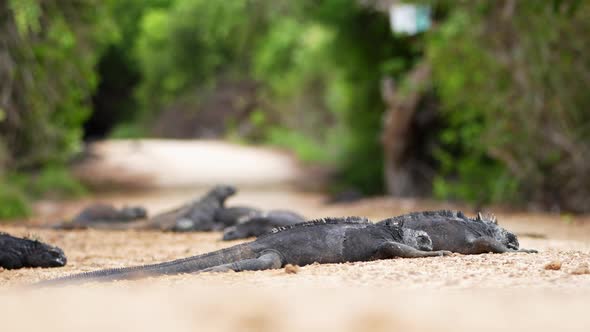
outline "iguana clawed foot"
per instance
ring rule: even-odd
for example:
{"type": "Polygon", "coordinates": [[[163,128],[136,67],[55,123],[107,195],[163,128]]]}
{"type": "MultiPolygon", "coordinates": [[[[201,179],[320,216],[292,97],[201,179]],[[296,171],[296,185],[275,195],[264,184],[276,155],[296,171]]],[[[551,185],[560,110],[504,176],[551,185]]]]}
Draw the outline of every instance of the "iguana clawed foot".
{"type": "Polygon", "coordinates": [[[538,250],[532,249],[519,249],[517,250],[516,251],[516,252],[531,253],[538,253],[538,250]]]}

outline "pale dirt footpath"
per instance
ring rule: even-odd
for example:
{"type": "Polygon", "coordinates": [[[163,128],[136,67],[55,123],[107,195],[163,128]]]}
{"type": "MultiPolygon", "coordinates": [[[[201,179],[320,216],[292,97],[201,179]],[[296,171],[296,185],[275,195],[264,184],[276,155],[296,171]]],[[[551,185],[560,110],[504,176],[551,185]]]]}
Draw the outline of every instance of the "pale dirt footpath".
{"type": "MultiPolygon", "coordinates": [[[[34,234],[63,248],[69,259],[68,266],[60,269],[25,269],[14,271],[0,271],[0,318],[2,331],[317,331],[493,331],[500,329],[535,331],[590,331],[590,274],[572,274],[590,262],[590,218],[567,218],[551,215],[497,212],[501,224],[521,235],[521,247],[538,249],[540,254],[493,254],[417,259],[396,259],[371,262],[305,266],[295,274],[288,274],[283,270],[218,274],[186,275],[49,289],[30,289],[25,286],[32,282],[83,271],[163,261],[210,251],[238,243],[221,242],[219,233],[179,234],[131,231],[57,231],[18,226],[0,225],[0,230],[19,235],[34,234]],[[555,259],[563,263],[560,271],[545,270],[544,266],[555,259]]],[[[410,200],[372,199],[344,206],[322,204],[322,196],[278,190],[274,191],[243,191],[229,201],[227,205],[250,204],[263,208],[293,208],[312,218],[325,216],[362,215],[376,219],[415,210],[449,207],[445,204],[410,200]]],[[[154,213],[175,205],[203,191],[157,192],[139,195],[113,195],[100,199],[121,204],[143,203],[154,213]]],[[[85,201],[59,205],[44,202],[36,207],[40,217],[30,220],[32,225],[72,214],[85,201]]]]}

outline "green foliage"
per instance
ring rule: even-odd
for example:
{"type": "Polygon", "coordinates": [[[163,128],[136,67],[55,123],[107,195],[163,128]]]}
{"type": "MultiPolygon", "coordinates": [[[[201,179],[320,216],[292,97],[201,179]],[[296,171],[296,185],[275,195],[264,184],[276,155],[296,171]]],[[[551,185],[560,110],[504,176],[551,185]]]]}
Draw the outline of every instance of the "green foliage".
{"type": "Polygon", "coordinates": [[[34,176],[29,176],[28,179],[26,188],[29,195],[34,198],[51,198],[58,199],[80,197],[86,194],[87,190],[76,180],[72,177],[66,168],[53,166],[49,166],[44,168],[34,176]]]}
{"type": "Polygon", "coordinates": [[[140,124],[134,123],[121,123],[114,128],[110,133],[110,137],[116,139],[128,139],[139,138],[147,136],[147,132],[140,124]]]}
{"type": "Polygon", "coordinates": [[[80,149],[83,123],[90,113],[89,100],[98,80],[94,67],[102,45],[116,36],[109,17],[109,2],[95,0],[82,2],[74,2],[29,0],[0,2],[0,33],[3,37],[0,55],[0,75],[3,81],[0,87],[0,109],[2,114],[0,124],[0,172],[7,183],[0,196],[0,217],[11,217],[24,216],[30,212],[27,205],[29,199],[50,191],[59,196],[82,193],[81,187],[69,177],[62,166],[72,155],[80,149]],[[51,169],[46,165],[55,165],[51,169]]]}
{"type": "Polygon", "coordinates": [[[469,3],[449,5],[449,16],[428,41],[428,56],[433,65],[436,83],[441,101],[443,114],[449,126],[442,134],[441,140],[445,145],[438,155],[443,167],[436,186],[437,194],[476,201],[513,201],[514,197],[559,205],[563,208],[575,211],[588,211],[588,180],[590,153],[590,114],[586,109],[590,99],[585,81],[578,79],[589,74],[588,67],[588,43],[579,43],[590,30],[590,5],[583,2],[515,2],[512,9],[508,1],[477,3],[469,3]]]}
{"type": "Polygon", "coordinates": [[[271,26],[268,34],[264,37],[255,50],[254,59],[254,74],[256,78],[266,84],[275,99],[289,99],[301,92],[301,89],[319,79],[326,79],[335,68],[329,64],[330,60],[327,56],[327,49],[333,39],[333,33],[327,27],[317,24],[302,21],[288,17],[277,22],[271,26]]]}
{"type": "Polygon", "coordinates": [[[94,67],[97,57],[96,50],[103,41],[115,37],[110,27],[107,12],[107,6],[104,2],[90,1],[82,3],[67,3],[52,1],[24,0],[0,4],[0,12],[6,12],[6,19],[0,27],[6,38],[7,53],[2,53],[7,80],[1,88],[2,93],[10,91],[0,106],[5,114],[5,120],[0,123],[2,130],[0,138],[8,149],[9,154],[6,167],[10,169],[34,169],[46,163],[62,163],[79,148],[82,134],[81,126],[89,114],[88,100],[97,82],[94,67]]]}
{"type": "Polygon", "coordinates": [[[9,0],[9,7],[12,8],[14,15],[14,20],[19,32],[23,34],[28,34],[29,31],[34,32],[38,32],[40,29],[40,25],[39,18],[41,15],[41,8],[39,3],[35,0],[9,0]]]}
{"type": "Polygon", "coordinates": [[[87,190],[75,179],[71,175],[65,167],[57,165],[52,166],[47,166],[38,171],[32,172],[14,172],[6,174],[3,178],[0,178],[0,211],[0,219],[9,219],[27,217],[30,213],[30,202],[41,198],[62,199],[80,197],[86,194],[87,190]]]}
{"type": "Polygon", "coordinates": [[[309,137],[297,131],[290,131],[283,128],[274,128],[269,130],[268,134],[267,143],[274,145],[289,148],[298,156],[298,158],[304,162],[332,162],[334,157],[329,154],[323,147],[318,145],[316,141],[309,137]]]}
{"type": "Polygon", "coordinates": [[[419,54],[411,40],[392,36],[387,16],[363,7],[359,7],[356,1],[333,0],[324,2],[316,13],[318,19],[333,29],[335,35],[333,43],[328,47],[330,59],[338,69],[338,74],[334,77],[342,81],[335,83],[332,94],[331,101],[335,103],[332,108],[344,127],[341,132],[348,138],[341,143],[339,162],[343,182],[349,186],[357,188],[368,194],[380,193],[383,189],[383,154],[380,142],[381,120],[384,108],[379,89],[379,84],[382,77],[386,75],[398,78],[411,67],[419,54]],[[341,96],[340,101],[334,96],[341,96]]]}
{"type": "Polygon", "coordinates": [[[23,218],[29,216],[31,212],[28,200],[22,191],[15,187],[0,180],[0,221],[4,219],[12,219],[23,218]]]}
{"type": "Polygon", "coordinates": [[[138,91],[139,99],[144,110],[149,113],[159,109],[179,96],[196,87],[204,89],[212,87],[219,76],[239,77],[247,73],[251,49],[259,37],[261,26],[266,24],[265,11],[268,2],[239,0],[228,2],[219,2],[200,0],[176,0],[168,10],[156,9],[147,11],[141,19],[140,34],[136,46],[136,53],[143,79],[138,91]]]}
{"type": "Polygon", "coordinates": [[[219,80],[255,79],[260,85],[256,95],[261,102],[253,116],[256,133],[252,138],[292,148],[305,160],[329,163],[338,167],[347,186],[355,187],[368,193],[382,192],[382,149],[379,141],[382,113],[384,109],[379,91],[379,83],[383,75],[399,77],[411,66],[420,53],[418,45],[410,39],[394,38],[391,33],[387,16],[351,0],[300,1],[234,1],[227,3],[198,0],[176,0],[166,6],[146,9],[139,20],[139,34],[134,47],[142,79],[136,95],[145,118],[149,118],[175,101],[187,99],[215,87],[219,80]]]}
{"type": "Polygon", "coordinates": [[[442,111],[449,126],[442,131],[440,139],[444,148],[437,151],[436,156],[441,164],[440,175],[434,182],[434,194],[440,198],[454,198],[474,202],[504,201],[503,197],[513,197],[516,189],[516,183],[499,161],[491,158],[488,154],[490,142],[485,140],[483,133],[487,124],[495,119],[491,117],[503,106],[499,101],[500,95],[488,93],[493,83],[489,78],[497,75],[497,62],[475,42],[463,42],[457,47],[451,47],[450,41],[464,38],[477,24],[476,17],[458,8],[445,22],[438,31],[430,36],[428,54],[434,69],[437,80],[438,94],[443,103],[442,111]],[[477,85],[478,89],[469,89],[477,85]],[[459,57],[463,61],[456,61],[459,57]],[[466,89],[471,90],[467,94],[466,89]]]}
{"type": "MultiPolygon", "coordinates": [[[[384,74],[398,77],[410,67],[419,53],[412,50],[411,41],[392,37],[387,16],[365,7],[360,7],[356,1],[328,0],[303,6],[306,15],[282,19],[274,24],[257,49],[254,58],[255,77],[266,84],[267,106],[280,115],[282,125],[290,129],[282,132],[289,137],[282,142],[300,151],[302,146],[314,145],[325,152],[319,160],[336,166],[341,174],[339,185],[358,188],[368,194],[381,192],[383,188],[382,153],[380,142],[381,117],[384,109],[379,90],[379,83],[384,74]],[[290,131],[297,131],[303,135],[286,134],[290,131]]],[[[306,153],[307,158],[316,154],[306,153]]],[[[277,133],[271,141],[277,141],[277,133]]]]}
{"type": "Polygon", "coordinates": [[[29,199],[51,198],[60,199],[78,197],[82,196],[86,193],[86,189],[72,177],[66,168],[62,166],[47,166],[38,171],[29,173],[15,173],[7,174],[5,182],[9,183],[12,187],[19,188],[29,199]]]}
{"type": "MultiPolygon", "coordinates": [[[[434,184],[434,195],[443,198],[457,198],[478,203],[527,200],[554,201],[573,211],[588,211],[590,160],[590,112],[585,111],[588,104],[589,44],[583,42],[590,31],[590,4],[580,0],[459,2],[444,0],[422,0],[433,5],[437,26],[425,35],[410,37],[392,36],[387,16],[368,5],[371,1],[342,0],[302,1],[237,0],[226,2],[199,0],[149,0],[103,1],[11,0],[0,3],[0,32],[4,37],[0,52],[0,97],[0,124],[0,170],[10,185],[0,195],[0,203],[10,197],[18,202],[46,195],[57,197],[84,193],[63,168],[65,161],[81,147],[82,126],[90,114],[91,96],[104,102],[99,108],[118,122],[111,135],[122,139],[148,135],[151,122],[164,110],[200,112],[199,106],[218,97],[237,110],[242,110],[249,123],[232,118],[226,119],[231,136],[292,148],[304,161],[325,163],[337,167],[341,176],[336,187],[358,189],[367,194],[383,192],[383,156],[380,138],[384,107],[378,85],[385,75],[403,83],[405,73],[425,56],[433,69],[434,84],[444,126],[437,145],[438,175],[434,184]],[[246,82],[254,91],[247,101],[215,92],[237,91],[235,82],[246,82]],[[107,89],[93,96],[99,80],[107,89]]],[[[17,208],[6,215],[24,214],[25,209],[17,208]]],[[[397,91],[402,95],[406,87],[402,83],[397,91]]]]}

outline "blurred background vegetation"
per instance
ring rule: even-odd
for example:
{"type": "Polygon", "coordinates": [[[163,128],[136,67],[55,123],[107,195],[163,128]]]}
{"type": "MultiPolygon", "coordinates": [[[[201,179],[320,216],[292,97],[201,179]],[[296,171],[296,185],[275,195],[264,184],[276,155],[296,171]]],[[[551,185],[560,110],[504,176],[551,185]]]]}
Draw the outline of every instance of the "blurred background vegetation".
{"type": "Polygon", "coordinates": [[[291,149],[305,162],[330,166],[336,170],[330,191],[354,190],[366,195],[390,193],[457,199],[477,204],[502,203],[537,206],[560,211],[590,212],[590,94],[586,91],[590,83],[590,2],[577,0],[414,1],[431,5],[434,25],[426,32],[413,36],[393,35],[386,8],[393,1],[347,0],[233,0],[224,2],[201,0],[0,0],[0,218],[26,216],[29,212],[28,202],[39,197],[69,197],[84,194],[86,190],[68,175],[67,165],[87,142],[95,139],[153,137],[190,138],[224,138],[241,142],[277,145],[291,149]],[[414,96],[402,152],[396,155],[396,163],[411,175],[410,186],[420,186],[420,190],[397,193],[384,178],[389,145],[382,141],[387,116],[395,123],[395,102],[389,104],[383,82],[396,82],[387,86],[399,101],[414,96]],[[411,77],[419,66],[430,69],[424,84],[417,88],[411,77]]]}

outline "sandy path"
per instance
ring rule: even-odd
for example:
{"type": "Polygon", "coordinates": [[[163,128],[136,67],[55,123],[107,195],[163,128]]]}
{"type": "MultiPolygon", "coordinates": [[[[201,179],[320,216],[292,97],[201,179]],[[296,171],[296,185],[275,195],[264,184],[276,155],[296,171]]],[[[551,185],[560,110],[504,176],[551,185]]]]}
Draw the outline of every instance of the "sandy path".
{"type": "Polygon", "coordinates": [[[89,147],[90,157],[76,164],[73,168],[74,174],[86,184],[98,188],[142,188],[155,188],[159,189],[172,188],[189,188],[211,186],[220,183],[229,183],[242,187],[273,187],[292,184],[304,178],[302,168],[292,156],[284,151],[267,147],[248,146],[221,141],[154,139],[137,139],[135,140],[110,140],[93,143],[89,147]]]}
{"type": "MultiPolygon", "coordinates": [[[[154,232],[54,231],[0,225],[1,230],[21,235],[32,232],[62,247],[70,257],[68,266],[61,269],[26,269],[14,271],[0,271],[0,310],[3,330],[83,331],[128,330],[157,331],[302,331],[393,331],[461,331],[511,329],[538,331],[573,330],[588,331],[590,316],[587,312],[590,301],[590,274],[571,274],[579,267],[590,263],[590,219],[562,219],[556,216],[537,214],[499,213],[500,223],[522,234],[532,234],[541,238],[521,237],[521,246],[539,249],[541,254],[517,254],[464,256],[460,255],[440,258],[383,260],[372,262],[305,266],[296,274],[288,274],[282,270],[219,274],[186,275],[104,285],[97,284],[31,291],[18,287],[31,282],[76,272],[168,260],[218,249],[235,243],[220,242],[220,233],[171,234],[154,232]],[[562,262],[562,270],[550,271],[543,267],[553,259],[562,262]]],[[[281,191],[244,191],[228,204],[252,204],[265,208],[290,207],[301,211],[310,217],[329,215],[365,215],[375,219],[412,210],[439,208],[445,204],[410,200],[375,199],[344,206],[323,206],[321,196],[281,191]]],[[[140,196],[108,196],[101,200],[122,203],[144,203],[153,211],[161,210],[200,193],[186,191],[148,194],[140,196]]],[[[49,203],[39,205],[40,214],[45,216],[69,213],[79,204],[64,204],[62,209],[52,209],[49,203]]]]}

